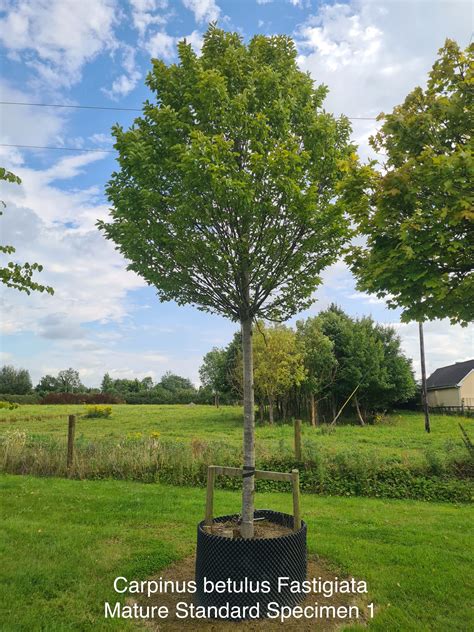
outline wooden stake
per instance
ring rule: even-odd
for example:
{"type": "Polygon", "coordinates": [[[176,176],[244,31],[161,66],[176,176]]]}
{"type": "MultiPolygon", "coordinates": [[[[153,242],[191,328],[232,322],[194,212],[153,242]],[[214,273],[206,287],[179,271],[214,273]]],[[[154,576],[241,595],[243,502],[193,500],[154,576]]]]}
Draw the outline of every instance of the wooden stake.
{"type": "Polygon", "coordinates": [[[291,475],[292,473],[292,481],[293,503],[294,529],[294,531],[298,531],[301,527],[300,499],[299,476],[299,472],[297,469],[293,469],[291,475]]]}
{"type": "Polygon", "coordinates": [[[301,419],[294,419],[294,437],[295,459],[299,462],[301,462],[302,458],[301,434],[301,419]]]}
{"type": "Polygon", "coordinates": [[[419,324],[420,359],[421,361],[422,387],[422,403],[424,412],[425,422],[425,428],[426,432],[430,433],[430,423],[427,393],[426,369],[425,364],[425,355],[424,342],[423,325],[420,320],[419,324]]]}
{"type": "Polygon", "coordinates": [[[68,422],[68,435],[67,458],[67,465],[68,473],[71,469],[73,464],[74,451],[74,447],[75,425],[76,419],[75,415],[69,415],[68,422]]]}
{"type": "Polygon", "coordinates": [[[205,521],[205,525],[211,527],[213,520],[213,501],[214,487],[216,472],[215,466],[208,466],[207,480],[206,503],[205,521]]]}

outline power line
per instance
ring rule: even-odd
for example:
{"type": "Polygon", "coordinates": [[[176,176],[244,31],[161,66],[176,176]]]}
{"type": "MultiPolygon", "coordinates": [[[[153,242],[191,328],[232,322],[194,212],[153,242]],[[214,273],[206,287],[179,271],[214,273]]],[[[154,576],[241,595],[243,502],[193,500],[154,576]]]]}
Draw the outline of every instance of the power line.
{"type": "Polygon", "coordinates": [[[98,149],[86,148],[80,148],[53,146],[42,146],[30,145],[10,144],[0,143],[0,147],[10,147],[31,149],[54,150],[72,151],[81,152],[86,152],[109,153],[116,153],[115,150],[109,150],[97,148],[98,149]]]}
{"type": "MultiPolygon", "coordinates": [[[[127,108],[107,106],[87,105],[72,105],[64,104],[42,103],[16,102],[4,101],[0,101],[0,105],[30,106],[37,107],[47,107],[64,108],[77,109],[100,110],[118,111],[137,112],[142,112],[142,109],[138,108],[127,108]]],[[[376,117],[346,117],[350,120],[377,120],[376,117]]]]}
{"type": "Polygon", "coordinates": [[[137,111],[141,112],[143,110],[136,108],[126,108],[106,106],[86,105],[74,105],[62,104],[40,103],[16,102],[0,101],[0,105],[12,105],[23,106],[46,107],[80,109],[104,110],[121,111],[137,111]]]}

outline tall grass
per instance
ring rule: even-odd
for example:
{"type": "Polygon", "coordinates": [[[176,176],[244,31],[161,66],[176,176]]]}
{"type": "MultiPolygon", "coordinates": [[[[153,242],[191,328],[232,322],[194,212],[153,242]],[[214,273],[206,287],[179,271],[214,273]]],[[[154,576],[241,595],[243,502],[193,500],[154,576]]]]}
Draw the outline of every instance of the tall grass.
{"type": "MultiPolygon", "coordinates": [[[[76,440],[72,467],[68,470],[66,463],[67,444],[64,439],[31,435],[19,430],[11,430],[0,438],[0,470],[7,473],[94,479],[107,478],[186,485],[202,486],[206,485],[207,465],[222,464],[239,467],[242,462],[241,448],[222,440],[208,441],[196,437],[187,442],[156,436],[144,436],[140,433],[131,434],[124,439],[108,438],[93,441],[82,436],[76,440]]],[[[321,452],[316,440],[305,442],[302,462],[296,462],[287,442],[281,439],[277,450],[264,445],[257,448],[256,460],[258,469],[286,471],[299,467],[302,491],[330,495],[352,495],[464,502],[472,500],[471,480],[474,474],[474,464],[469,454],[447,453],[443,460],[428,450],[422,463],[405,462],[401,456],[382,457],[346,450],[330,454],[321,452]]],[[[257,481],[257,491],[289,490],[288,484],[271,481],[257,481]]],[[[238,489],[242,483],[239,479],[220,477],[217,483],[221,488],[238,489]]]]}

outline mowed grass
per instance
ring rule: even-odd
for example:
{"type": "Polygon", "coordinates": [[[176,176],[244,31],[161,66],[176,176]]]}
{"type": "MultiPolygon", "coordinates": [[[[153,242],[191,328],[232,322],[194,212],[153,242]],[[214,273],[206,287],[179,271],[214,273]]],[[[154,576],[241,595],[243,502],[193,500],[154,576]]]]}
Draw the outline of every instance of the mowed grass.
{"type": "MultiPolygon", "coordinates": [[[[141,625],[125,621],[103,620],[104,600],[117,601],[112,581],[119,574],[135,580],[158,574],[171,562],[194,552],[196,524],[203,516],[204,490],[115,481],[78,481],[4,475],[0,477],[1,502],[0,575],[1,631],[124,630],[138,629],[141,625]]],[[[437,631],[469,631],[474,629],[472,610],[473,575],[472,524],[474,509],[469,506],[358,498],[302,496],[303,517],[307,521],[309,552],[326,558],[338,574],[348,573],[367,581],[376,616],[367,627],[382,632],[437,631]]],[[[291,503],[289,494],[271,494],[257,495],[257,507],[289,511],[291,503]]],[[[216,513],[239,511],[239,493],[217,490],[216,513]]],[[[239,630],[252,629],[239,624],[239,630]]]]}
{"type": "MultiPolygon", "coordinates": [[[[458,424],[460,420],[470,435],[474,434],[474,419],[437,415],[432,415],[432,432],[428,435],[424,430],[424,421],[421,413],[402,412],[389,415],[386,423],[362,427],[356,424],[339,424],[329,433],[327,425],[315,429],[303,423],[303,443],[316,442],[318,449],[328,454],[334,454],[346,451],[389,457],[393,456],[412,461],[420,460],[427,450],[447,454],[454,452],[463,453],[464,449],[458,424]]],[[[147,437],[159,432],[160,438],[188,442],[197,439],[209,442],[224,441],[229,445],[240,446],[242,441],[242,411],[240,407],[225,406],[218,409],[211,406],[163,405],[114,405],[112,417],[108,419],[90,419],[78,417],[75,436],[90,440],[147,437]]],[[[0,435],[16,430],[40,437],[66,438],[68,414],[79,414],[85,411],[85,406],[61,406],[24,405],[14,411],[0,410],[0,435]]],[[[277,423],[273,426],[257,424],[256,433],[257,445],[272,450],[282,446],[291,447],[293,440],[293,430],[290,423],[277,423]]]]}

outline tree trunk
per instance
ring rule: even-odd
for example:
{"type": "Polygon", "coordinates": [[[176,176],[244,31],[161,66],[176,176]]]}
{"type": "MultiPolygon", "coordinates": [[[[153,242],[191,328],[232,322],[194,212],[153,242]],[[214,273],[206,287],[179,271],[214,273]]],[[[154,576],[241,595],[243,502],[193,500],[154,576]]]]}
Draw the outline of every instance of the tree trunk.
{"type": "Polygon", "coordinates": [[[365,422],[361,413],[359,404],[357,396],[355,396],[354,399],[355,404],[356,408],[360,423],[363,427],[365,424],[365,422]]]}
{"type": "Polygon", "coordinates": [[[274,422],[274,403],[272,399],[269,399],[269,422],[272,426],[274,422]]]}
{"type": "Polygon", "coordinates": [[[310,393],[310,401],[311,423],[312,427],[316,427],[318,422],[317,421],[317,406],[315,398],[314,393],[310,393]]]}
{"type": "Polygon", "coordinates": [[[261,424],[263,425],[264,421],[264,402],[261,400],[260,399],[259,406],[259,419],[261,424]]]}
{"type": "Polygon", "coordinates": [[[422,380],[422,404],[424,413],[425,423],[425,431],[430,433],[430,421],[428,404],[427,393],[426,369],[425,364],[425,356],[424,341],[423,326],[422,322],[419,322],[419,331],[420,353],[421,368],[422,380]]]}
{"type": "Polygon", "coordinates": [[[219,394],[217,393],[216,392],[214,397],[215,401],[215,404],[216,408],[219,408],[219,394]]]}
{"type": "Polygon", "coordinates": [[[243,442],[244,464],[244,475],[243,479],[241,536],[246,539],[253,538],[254,534],[254,497],[255,479],[254,475],[255,463],[254,409],[253,363],[252,340],[252,320],[249,318],[242,321],[243,380],[244,402],[244,438],[243,442]]]}

